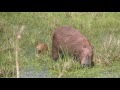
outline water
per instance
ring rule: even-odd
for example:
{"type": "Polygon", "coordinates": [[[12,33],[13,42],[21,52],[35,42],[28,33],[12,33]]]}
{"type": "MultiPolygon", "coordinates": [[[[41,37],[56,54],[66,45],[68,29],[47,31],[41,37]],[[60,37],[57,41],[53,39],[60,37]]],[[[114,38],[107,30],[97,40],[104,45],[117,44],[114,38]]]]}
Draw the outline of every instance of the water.
{"type": "Polygon", "coordinates": [[[27,69],[29,68],[26,69],[21,71],[20,78],[50,78],[50,76],[48,71],[45,67],[43,70],[38,71],[33,68],[31,68],[27,69]]]}
{"type": "Polygon", "coordinates": [[[99,75],[100,78],[120,78],[120,73],[116,72],[108,71],[102,71],[99,75]]]}

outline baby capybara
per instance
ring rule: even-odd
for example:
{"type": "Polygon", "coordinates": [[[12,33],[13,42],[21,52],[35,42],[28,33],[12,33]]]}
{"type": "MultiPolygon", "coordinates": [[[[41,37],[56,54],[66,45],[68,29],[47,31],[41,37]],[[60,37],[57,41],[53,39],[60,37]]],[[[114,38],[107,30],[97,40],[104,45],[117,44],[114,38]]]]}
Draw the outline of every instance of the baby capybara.
{"type": "Polygon", "coordinates": [[[93,50],[92,46],[87,38],[77,30],[73,28],[70,26],[62,26],[64,27],[60,27],[55,30],[53,35],[52,42],[52,57],[55,61],[56,60],[59,58],[59,54],[63,54],[63,52],[67,52],[69,54],[74,56],[74,58],[76,58],[81,63],[82,67],[87,67],[85,66],[89,67],[93,66],[93,50]]]}
{"type": "Polygon", "coordinates": [[[37,54],[43,53],[47,51],[48,49],[48,48],[47,44],[43,43],[37,43],[36,50],[37,50],[37,54]]]}

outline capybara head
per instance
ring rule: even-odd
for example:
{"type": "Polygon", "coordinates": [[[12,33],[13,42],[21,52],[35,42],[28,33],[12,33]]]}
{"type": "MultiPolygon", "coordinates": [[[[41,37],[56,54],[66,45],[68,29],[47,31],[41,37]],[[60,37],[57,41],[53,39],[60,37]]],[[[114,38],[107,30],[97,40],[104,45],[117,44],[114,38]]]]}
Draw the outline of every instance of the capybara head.
{"type": "Polygon", "coordinates": [[[72,55],[77,59],[78,59],[82,66],[83,67],[89,67],[94,65],[93,60],[93,50],[92,46],[90,42],[87,38],[86,36],[85,36],[78,30],[70,26],[62,26],[64,27],[60,27],[55,30],[53,35],[52,42],[52,57],[55,61],[56,60],[60,57],[58,56],[64,52],[68,52],[67,53],[72,55]]]}
{"type": "Polygon", "coordinates": [[[38,43],[36,47],[37,53],[38,54],[42,53],[48,50],[48,48],[47,44],[43,43],[38,43]]]}
{"type": "Polygon", "coordinates": [[[83,46],[82,51],[80,55],[80,59],[82,67],[90,67],[94,66],[93,59],[93,48],[89,46],[83,46]]]}

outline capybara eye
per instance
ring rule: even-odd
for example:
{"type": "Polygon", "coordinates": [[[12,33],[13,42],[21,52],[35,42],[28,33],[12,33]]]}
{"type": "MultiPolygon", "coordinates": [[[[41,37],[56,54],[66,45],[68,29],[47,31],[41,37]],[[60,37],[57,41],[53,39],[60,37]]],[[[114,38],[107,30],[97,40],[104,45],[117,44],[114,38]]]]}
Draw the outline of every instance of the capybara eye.
{"type": "Polygon", "coordinates": [[[86,45],[82,46],[85,48],[86,48],[86,45]]]}

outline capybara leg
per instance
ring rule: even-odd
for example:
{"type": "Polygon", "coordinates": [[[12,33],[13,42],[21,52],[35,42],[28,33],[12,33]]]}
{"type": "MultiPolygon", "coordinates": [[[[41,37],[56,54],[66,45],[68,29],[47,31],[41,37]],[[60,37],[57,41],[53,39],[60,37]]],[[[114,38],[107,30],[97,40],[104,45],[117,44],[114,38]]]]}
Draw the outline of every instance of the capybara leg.
{"type": "Polygon", "coordinates": [[[56,61],[59,57],[59,53],[58,48],[53,47],[52,50],[52,56],[53,60],[55,60],[56,61]]]}
{"type": "Polygon", "coordinates": [[[74,54],[74,56],[73,54],[74,60],[79,61],[80,60],[79,56],[74,54]]]}

